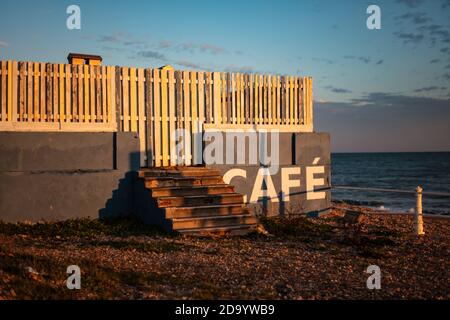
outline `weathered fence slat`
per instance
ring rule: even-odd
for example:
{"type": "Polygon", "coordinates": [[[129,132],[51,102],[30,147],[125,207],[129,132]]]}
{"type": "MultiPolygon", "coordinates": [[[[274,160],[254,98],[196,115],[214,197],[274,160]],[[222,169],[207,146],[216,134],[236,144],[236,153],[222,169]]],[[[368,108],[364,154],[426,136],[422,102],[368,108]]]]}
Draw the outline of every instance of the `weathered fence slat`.
{"type": "Polygon", "coordinates": [[[226,82],[225,86],[226,94],[226,98],[227,118],[227,122],[225,123],[232,123],[232,109],[231,100],[232,96],[231,91],[231,77],[230,73],[226,73],[226,82]]]}
{"type": "Polygon", "coordinates": [[[183,84],[184,106],[184,133],[183,137],[184,143],[184,163],[187,165],[191,165],[191,116],[190,103],[189,88],[190,90],[189,84],[190,80],[189,79],[189,72],[184,70],[183,75],[183,84]]]}
{"type": "Polygon", "coordinates": [[[236,90],[235,96],[236,102],[236,124],[241,124],[241,79],[239,74],[236,74],[235,76],[236,86],[235,90],[236,90]]]}
{"type": "Polygon", "coordinates": [[[52,65],[48,63],[46,65],[46,116],[46,120],[47,122],[51,122],[52,118],[53,92],[52,73],[52,65]]]}
{"type": "Polygon", "coordinates": [[[11,100],[11,107],[9,111],[8,119],[12,121],[17,121],[17,106],[18,100],[17,102],[18,82],[18,76],[17,78],[18,72],[18,63],[19,62],[15,61],[12,64],[11,76],[12,78],[12,86],[11,91],[12,95],[11,100]]]}
{"type": "Polygon", "coordinates": [[[115,70],[115,78],[116,96],[116,100],[115,111],[117,124],[117,131],[123,131],[123,124],[121,120],[122,110],[122,104],[123,106],[122,100],[121,69],[122,68],[116,67],[115,70]]]}
{"type": "Polygon", "coordinates": [[[130,127],[130,131],[135,132],[137,132],[137,99],[136,94],[137,96],[136,87],[136,68],[130,68],[129,71],[129,90],[130,102],[129,106],[130,118],[131,125],[130,127]]]}
{"type": "Polygon", "coordinates": [[[90,97],[90,120],[91,122],[95,122],[97,121],[96,106],[96,88],[95,84],[96,80],[96,66],[89,66],[89,75],[90,97]]]}
{"type": "Polygon", "coordinates": [[[34,121],[36,121],[40,120],[39,103],[40,98],[39,97],[39,63],[33,63],[32,71],[33,73],[33,98],[34,96],[33,103],[34,117],[34,121]]]}
{"type": "Polygon", "coordinates": [[[251,74],[249,76],[249,82],[248,86],[249,90],[249,122],[250,124],[254,124],[254,103],[253,99],[254,95],[254,76],[255,75],[251,74]]]}
{"type": "Polygon", "coordinates": [[[259,125],[260,124],[261,114],[260,116],[259,101],[259,75],[255,74],[254,76],[253,74],[253,100],[254,118],[253,120],[255,125],[259,125]]]}
{"type": "Polygon", "coordinates": [[[161,133],[160,128],[161,128],[160,105],[160,73],[158,69],[154,69],[153,72],[153,90],[152,90],[154,98],[154,103],[153,108],[154,106],[154,148],[155,166],[161,166],[162,162],[161,151],[161,133]]]}
{"type": "Polygon", "coordinates": [[[6,89],[6,77],[7,79],[6,70],[7,62],[5,61],[0,61],[1,71],[1,87],[0,91],[1,97],[0,95],[1,100],[0,113],[1,121],[6,122],[7,118],[6,113],[6,106],[7,102],[6,89]]]}
{"type": "Polygon", "coordinates": [[[220,91],[221,80],[220,73],[218,72],[213,72],[213,119],[215,124],[220,124],[221,122],[221,89],[220,91]]]}
{"type": "Polygon", "coordinates": [[[205,99],[205,93],[204,89],[205,83],[204,76],[204,72],[198,72],[198,105],[199,111],[198,115],[199,119],[201,122],[205,122],[205,105],[204,107],[205,99]]]}
{"type": "Polygon", "coordinates": [[[140,149],[141,166],[163,166],[181,164],[188,165],[201,163],[201,137],[203,126],[220,129],[263,128],[279,127],[285,131],[313,131],[313,117],[312,77],[298,77],[220,72],[175,71],[169,68],[149,69],[126,67],[57,64],[32,62],[0,61],[0,130],[111,131],[130,131],[138,133],[140,149]],[[179,138],[183,145],[182,159],[175,148],[179,138]],[[174,135],[177,129],[182,129],[182,138],[174,135]]]}
{"type": "Polygon", "coordinates": [[[72,118],[73,122],[77,122],[78,120],[78,70],[77,65],[71,65],[71,73],[72,77],[71,81],[72,89],[71,95],[72,93],[72,107],[71,105],[72,111],[72,118]]]}
{"type": "Polygon", "coordinates": [[[130,123],[129,102],[129,69],[127,68],[122,68],[122,102],[123,108],[122,112],[123,131],[127,132],[130,131],[130,127],[129,123],[130,123]]]}
{"type": "MultiPolygon", "coordinates": [[[[27,82],[27,120],[31,122],[33,119],[33,104],[32,106],[33,100],[33,95],[32,79],[33,81],[32,75],[33,69],[33,65],[31,62],[27,62],[27,76],[26,74],[27,82]]],[[[12,104],[11,107],[12,109],[12,104]]]]}
{"type": "Polygon", "coordinates": [[[167,86],[167,70],[163,69],[161,72],[161,121],[162,133],[161,131],[162,139],[162,154],[163,166],[169,166],[169,146],[168,123],[168,111],[167,86]]]}
{"type": "Polygon", "coordinates": [[[84,94],[84,122],[90,122],[90,116],[89,109],[90,111],[89,104],[89,80],[88,76],[89,72],[89,66],[85,65],[83,69],[83,74],[84,86],[83,90],[84,94]]]}
{"type": "Polygon", "coordinates": [[[191,140],[191,155],[193,156],[192,161],[194,164],[198,164],[194,161],[198,160],[195,157],[198,152],[198,147],[199,147],[196,143],[196,139],[198,132],[198,111],[197,106],[198,108],[197,101],[197,72],[190,72],[190,84],[191,106],[191,123],[192,129],[189,133],[191,140]]]}
{"type": "Polygon", "coordinates": [[[108,92],[107,87],[106,80],[107,82],[107,70],[105,66],[102,66],[101,69],[101,74],[102,72],[101,79],[101,89],[102,111],[102,122],[105,123],[107,122],[107,98],[106,96],[108,92]]]}
{"type": "Polygon", "coordinates": [[[240,74],[240,104],[241,102],[240,109],[240,119],[242,124],[245,124],[245,95],[244,91],[245,87],[244,74],[240,74]]]}
{"type": "Polygon", "coordinates": [[[26,96],[25,79],[25,69],[26,63],[20,61],[18,65],[19,69],[19,120],[22,121],[25,119],[24,113],[25,111],[25,100],[26,96]]]}
{"type": "Polygon", "coordinates": [[[147,131],[146,140],[147,162],[147,166],[154,166],[154,155],[153,132],[153,105],[152,101],[153,97],[152,88],[152,74],[151,69],[145,69],[145,98],[146,120],[147,125],[146,127],[147,131]]]}
{"type": "Polygon", "coordinates": [[[144,69],[138,67],[137,71],[138,101],[138,131],[139,135],[140,155],[140,164],[143,168],[145,165],[147,160],[146,149],[146,144],[145,123],[146,119],[145,108],[145,84],[144,69]]]}
{"type": "Polygon", "coordinates": [[[206,117],[206,121],[207,123],[211,123],[211,104],[212,106],[211,97],[211,74],[210,72],[206,72],[205,82],[205,105],[206,117]]]}
{"type": "Polygon", "coordinates": [[[72,75],[70,69],[70,65],[65,65],[65,102],[66,100],[65,121],[67,122],[71,122],[72,118],[72,112],[71,107],[72,109],[71,94],[71,79],[72,75]]]}
{"type": "Polygon", "coordinates": [[[78,122],[81,123],[84,121],[84,102],[83,81],[83,66],[81,65],[77,65],[79,66],[74,66],[76,67],[77,77],[77,85],[78,105],[77,103],[78,122]]]}
{"type": "Polygon", "coordinates": [[[177,107],[175,104],[175,89],[174,85],[175,83],[174,74],[174,70],[170,69],[168,72],[168,82],[169,116],[169,131],[168,136],[170,147],[169,151],[170,155],[170,165],[176,165],[176,161],[177,159],[175,151],[175,142],[174,136],[176,128],[176,111],[177,107]]]}

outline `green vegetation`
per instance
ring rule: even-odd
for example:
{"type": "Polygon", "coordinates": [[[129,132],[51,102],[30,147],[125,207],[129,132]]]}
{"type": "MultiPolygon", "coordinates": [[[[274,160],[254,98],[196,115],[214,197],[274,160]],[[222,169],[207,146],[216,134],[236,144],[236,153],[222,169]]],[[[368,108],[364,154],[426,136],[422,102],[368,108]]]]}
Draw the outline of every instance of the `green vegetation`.
{"type": "Polygon", "coordinates": [[[331,239],[335,232],[333,227],[329,225],[320,223],[315,219],[302,216],[289,218],[287,217],[265,218],[260,218],[260,222],[263,224],[265,229],[271,234],[277,237],[294,237],[301,241],[308,241],[320,239],[331,239]]]}
{"type": "Polygon", "coordinates": [[[53,239],[56,238],[80,237],[87,238],[94,238],[100,235],[120,237],[139,236],[169,235],[157,227],[145,225],[137,220],[130,218],[126,218],[107,220],[101,220],[95,219],[83,218],[51,223],[36,223],[34,224],[20,223],[15,224],[11,223],[0,222],[0,234],[11,235],[26,235],[32,237],[37,237],[53,239]]]}
{"type": "MultiPolygon", "coordinates": [[[[304,215],[278,218],[260,218],[261,223],[267,232],[262,231],[239,237],[197,237],[169,234],[153,227],[146,226],[135,220],[125,219],[106,221],[83,219],[54,223],[20,224],[0,223],[0,298],[15,299],[61,299],[172,298],[217,299],[250,298],[273,299],[291,297],[317,297],[317,291],[321,296],[336,297],[336,288],[327,292],[331,276],[336,283],[344,282],[348,285],[339,287],[345,297],[356,297],[373,298],[375,293],[357,289],[361,287],[361,274],[370,263],[392,264],[390,270],[407,270],[422,274],[423,284],[435,286],[439,296],[445,296],[444,281],[433,282],[436,275],[445,275],[445,259],[434,259],[437,252],[444,254],[445,240],[440,232],[435,232],[442,238],[430,240],[428,246],[423,246],[423,241],[415,243],[389,220],[354,219],[350,221],[339,216],[326,218],[309,218],[304,215]],[[67,277],[66,267],[73,264],[78,265],[82,271],[82,290],[67,290],[65,281],[67,277]],[[411,263],[417,255],[434,257],[422,260],[421,270],[439,270],[434,276],[423,271],[416,271],[417,265],[411,263]],[[312,281],[316,283],[318,287],[305,286],[312,281]]],[[[391,291],[375,292],[388,297],[391,291]]],[[[414,298],[430,292],[421,290],[414,298]]],[[[400,287],[404,284],[400,281],[391,288],[400,287]]],[[[392,298],[399,292],[392,290],[392,298]]],[[[396,281],[393,275],[389,281],[396,281]]]]}

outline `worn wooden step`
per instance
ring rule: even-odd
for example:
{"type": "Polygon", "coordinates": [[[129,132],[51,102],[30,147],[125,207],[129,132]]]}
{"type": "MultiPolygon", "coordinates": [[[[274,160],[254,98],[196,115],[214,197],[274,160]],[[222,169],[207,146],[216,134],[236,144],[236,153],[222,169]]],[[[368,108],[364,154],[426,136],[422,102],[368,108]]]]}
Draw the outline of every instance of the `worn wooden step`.
{"type": "Polygon", "coordinates": [[[202,177],[217,176],[221,174],[218,170],[198,168],[198,169],[185,170],[173,169],[161,169],[143,170],[139,171],[139,177],[143,178],[148,177],[202,177]]]}
{"type": "Polygon", "coordinates": [[[252,225],[240,225],[220,227],[201,228],[187,229],[181,229],[176,231],[183,234],[194,235],[200,235],[198,236],[211,234],[230,235],[244,235],[250,232],[256,228],[257,224],[252,225]]]}
{"type": "Polygon", "coordinates": [[[199,177],[200,178],[194,177],[145,177],[145,185],[147,188],[168,187],[206,186],[213,185],[224,184],[222,176],[216,175],[217,176],[199,177]]]}
{"type": "Polygon", "coordinates": [[[181,218],[200,217],[211,216],[243,214],[245,211],[243,204],[229,204],[225,205],[216,205],[188,207],[173,207],[165,208],[165,216],[167,219],[172,218],[181,218]]]}
{"type": "Polygon", "coordinates": [[[163,187],[153,188],[151,191],[153,197],[174,196],[178,196],[209,195],[216,195],[221,194],[234,193],[234,186],[223,184],[217,185],[204,186],[172,187],[163,187]]]}
{"type": "Polygon", "coordinates": [[[165,228],[187,234],[245,234],[251,231],[257,224],[257,218],[246,209],[243,195],[235,192],[234,186],[224,183],[223,178],[218,170],[200,166],[192,167],[174,167],[143,168],[139,173],[139,177],[143,180],[146,188],[150,191],[152,200],[151,206],[157,205],[158,210],[149,210],[148,215],[159,215],[159,217],[152,217],[148,220],[164,225],[165,228]]]}
{"type": "Polygon", "coordinates": [[[167,197],[158,197],[157,200],[158,205],[160,208],[189,206],[202,206],[209,205],[230,204],[234,204],[243,203],[243,195],[236,193],[230,193],[228,194],[215,195],[197,196],[189,196],[167,197]]]}
{"type": "Polygon", "coordinates": [[[248,214],[244,214],[242,215],[220,216],[197,217],[195,218],[176,218],[172,219],[172,226],[173,230],[192,229],[203,228],[220,227],[240,225],[252,225],[257,223],[257,220],[255,216],[248,214]]]}
{"type": "Polygon", "coordinates": [[[212,168],[207,167],[204,165],[192,165],[190,166],[166,166],[147,168],[142,168],[139,170],[144,171],[164,170],[172,170],[187,171],[206,170],[211,170],[212,168]]]}

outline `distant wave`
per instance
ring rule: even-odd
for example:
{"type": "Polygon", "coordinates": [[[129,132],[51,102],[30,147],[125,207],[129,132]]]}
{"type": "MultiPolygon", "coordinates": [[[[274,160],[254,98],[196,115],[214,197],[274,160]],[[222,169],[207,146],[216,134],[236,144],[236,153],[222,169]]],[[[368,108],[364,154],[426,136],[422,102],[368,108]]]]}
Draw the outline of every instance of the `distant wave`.
{"type": "Polygon", "coordinates": [[[377,201],[364,201],[360,200],[342,199],[333,199],[334,202],[340,203],[352,205],[366,206],[371,207],[381,207],[385,204],[383,202],[377,201]]]}
{"type": "MultiPolygon", "coordinates": [[[[351,205],[368,207],[373,208],[379,211],[390,212],[397,212],[414,213],[416,209],[412,208],[412,207],[406,210],[404,209],[395,209],[387,207],[381,202],[377,201],[351,200],[353,199],[333,199],[334,202],[338,203],[351,205]]],[[[434,208],[431,210],[423,210],[424,215],[425,214],[446,215],[450,215],[450,210],[442,210],[434,208]]]]}
{"type": "MultiPolygon", "coordinates": [[[[332,154],[332,185],[352,186],[366,188],[378,188],[408,190],[412,191],[418,186],[422,186],[424,191],[450,193],[450,152],[434,153],[374,153],[332,154]]],[[[332,189],[332,201],[340,201],[352,205],[358,205],[391,212],[415,212],[415,194],[404,194],[369,191],[361,191],[332,189]]],[[[423,212],[429,214],[450,215],[450,198],[440,197],[432,197],[425,194],[423,200],[423,212]]]]}

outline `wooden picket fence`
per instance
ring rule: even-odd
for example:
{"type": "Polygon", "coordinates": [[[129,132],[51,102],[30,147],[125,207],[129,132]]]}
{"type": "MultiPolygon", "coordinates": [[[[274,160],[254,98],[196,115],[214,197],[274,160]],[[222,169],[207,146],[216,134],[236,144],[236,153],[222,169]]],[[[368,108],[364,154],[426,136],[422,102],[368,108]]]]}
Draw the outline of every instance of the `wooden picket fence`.
{"type": "Polygon", "coordinates": [[[172,69],[150,69],[127,67],[77,65],[30,62],[0,61],[0,131],[80,131],[87,132],[126,131],[137,132],[139,136],[142,166],[163,166],[179,164],[197,164],[194,155],[202,145],[197,138],[204,130],[276,129],[282,132],[313,132],[313,112],[312,81],[311,77],[296,77],[214,72],[176,71],[172,69]],[[184,145],[182,159],[176,153],[174,132],[178,129],[184,132],[183,141],[184,145]]]}

